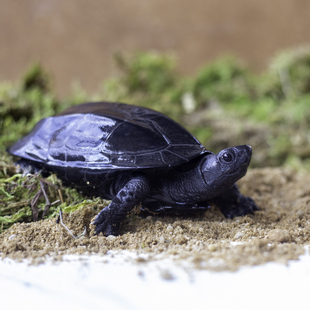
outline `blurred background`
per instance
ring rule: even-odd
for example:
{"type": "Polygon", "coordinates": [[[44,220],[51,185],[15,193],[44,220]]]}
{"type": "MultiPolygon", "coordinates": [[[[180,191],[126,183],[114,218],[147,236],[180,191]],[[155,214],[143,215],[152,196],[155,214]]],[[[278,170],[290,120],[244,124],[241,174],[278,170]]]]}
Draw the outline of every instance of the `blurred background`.
{"type": "Polygon", "coordinates": [[[112,1],[104,0],[91,1],[83,0],[1,0],[0,7],[0,81],[19,79],[32,62],[39,61],[52,76],[56,93],[62,96],[69,94],[73,82],[78,82],[86,91],[97,91],[103,80],[116,72],[112,56],[117,52],[128,54],[137,51],[157,51],[163,53],[174,53],[177,57],[177,71],[189,75],[196,73],[200,66],[226,53],[236,55],[252,68],[259,71],[264,70],[272,56],[281,49],[310,42],[310,2],[306,0],[237,0],[233,1],[223,0],[134,0],[128,1],[116,0],[112,1]]]}

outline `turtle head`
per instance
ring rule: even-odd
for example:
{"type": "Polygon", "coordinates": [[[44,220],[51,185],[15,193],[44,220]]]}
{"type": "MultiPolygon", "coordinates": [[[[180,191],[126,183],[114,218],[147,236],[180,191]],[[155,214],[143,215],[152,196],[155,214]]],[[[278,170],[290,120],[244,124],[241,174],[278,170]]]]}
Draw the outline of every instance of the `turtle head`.
{"type": "Polygon", "coordinates": [[[212,196],[216,197],[222,194],[234,185],[234,183],[244,176],[250,163],[252,154],[252,148],[248,145],[243,145],[225,149],[217,154],[211,154],[207,156],[203,162],[202,160],[201,170],[204,180],[208,187],[212,191],[212,196]]]}

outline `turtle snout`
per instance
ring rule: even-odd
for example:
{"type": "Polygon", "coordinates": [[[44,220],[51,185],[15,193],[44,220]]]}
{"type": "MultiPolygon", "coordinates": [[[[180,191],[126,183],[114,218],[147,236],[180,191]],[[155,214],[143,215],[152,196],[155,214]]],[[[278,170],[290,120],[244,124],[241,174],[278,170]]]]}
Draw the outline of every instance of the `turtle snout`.
{"type": "Polygon", "coordinates": [[[248,159],[248,164],[250,163],[252,155],[252,147],[248,145],[243,146],[245,147],[245,154],[246,152],[245,157],[249,158],[248,159]]]}
{"type": "Polygon", "coordinates": [[[249,157],[250,156],[251,158],[252,154],[252,147],[249,145],[244,145],[246,151],[249,157]]]}
{"type": "Polygon", "coordinates": [[[252,150],[251,146],[247,145],[240,145],[242,146],[238,146],[234,147],[237,159],[237,164],[242,167],[244,166],[248,166],[250,163],[252,155],[252,150]]]}

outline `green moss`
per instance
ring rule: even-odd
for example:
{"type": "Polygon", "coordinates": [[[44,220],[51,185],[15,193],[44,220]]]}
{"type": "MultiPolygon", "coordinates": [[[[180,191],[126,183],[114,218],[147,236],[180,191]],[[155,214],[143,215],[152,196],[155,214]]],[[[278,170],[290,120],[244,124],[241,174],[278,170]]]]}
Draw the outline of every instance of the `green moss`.
{"type": "Polygon", "coordinates": [[[42,92],[49,92],[51,89],[51,80],[48,74],[42,67],[39,63],[36,63],[31,66],[27,71],[23,77],[21,86],[23,90],[24,91],[28,91],[32,89],[38,89],[42,92]]]}
{"type": "Polygon", "coordinates": [[[250,98],[250,75],[247,69],[234,57],[225,57],[216,60],[213,62],[202,67],[199,71],[197,75],[192,81],[192,92],[200,104],[208,103],[213,100],[223,103],[231,103],[232,101],[236,101],[244,99],[249,100],[250,98]]]}

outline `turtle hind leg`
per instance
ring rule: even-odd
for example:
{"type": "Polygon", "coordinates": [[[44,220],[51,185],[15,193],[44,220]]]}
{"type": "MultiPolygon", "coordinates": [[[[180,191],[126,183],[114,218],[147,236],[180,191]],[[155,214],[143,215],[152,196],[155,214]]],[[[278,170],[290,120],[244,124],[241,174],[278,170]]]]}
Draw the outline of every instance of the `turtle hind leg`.
{"type": "Polygon", "coordinates": [[[112,199],[111,203],[100,212],[95,219],[91,224],[96,225],[95,232],[98,235],[101,231],[105,236],[112,235],[118,235],[121,222],[125,219],[126,216],[135,206],[140,204],[145,198],[149,192],[150,188],[147,178],[143,176],[137,176],[129,180],[127,184],[123,188],[119,190],[116,196],[112,199]]]}
{"type": "Polygon", "coordinates": [[[249,197],[245,196],[241,194],[236,184],[232,188],[222,195],[214,199],[214,203],[218,206],[223,214],[227,218],[233,218],[239,216],[244,216],[248,214],[252,214],[259,209],[253,199],[249,197]]]}

